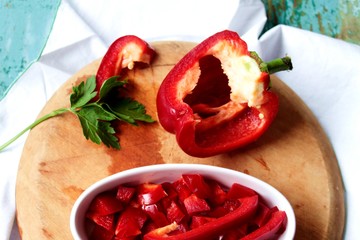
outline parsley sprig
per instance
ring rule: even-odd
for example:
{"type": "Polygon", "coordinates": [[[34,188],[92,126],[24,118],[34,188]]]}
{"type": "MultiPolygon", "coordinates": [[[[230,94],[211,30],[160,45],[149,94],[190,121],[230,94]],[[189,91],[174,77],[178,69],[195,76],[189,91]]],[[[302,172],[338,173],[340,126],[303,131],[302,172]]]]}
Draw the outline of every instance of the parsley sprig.
{"type": "Polygon", "coordinates": [[[89,139],[95,143],[100,144],[102,143],[109,147],[120,149],[119,139],[115,136],[116,132],[111,123],[113,120],[120,120],[128,123],[134,125],[139,121],[150,123],[154,121],[150,115],[146,114],[145,106],[131,98],[122,96],[119,97],[119,94],[112,94],[116,88],[124,88],[125,85],[128,84],[127,80],[119,80],[119,76],[112,77],[105,81],[101,87],[98,94],[96,90],[96,81],[95,76],[90,76],[87,80],[82,82],[78,85],[73,87],[73,91],[70,97],[70,107],[57,109],[39,118],[7,142],[0,146],[0,152],[16,140],[22,135],[29,130],[48,119],[57,116],[66,112],[70,112],[76,115],[80,121],[85,138],[89,139]]]}

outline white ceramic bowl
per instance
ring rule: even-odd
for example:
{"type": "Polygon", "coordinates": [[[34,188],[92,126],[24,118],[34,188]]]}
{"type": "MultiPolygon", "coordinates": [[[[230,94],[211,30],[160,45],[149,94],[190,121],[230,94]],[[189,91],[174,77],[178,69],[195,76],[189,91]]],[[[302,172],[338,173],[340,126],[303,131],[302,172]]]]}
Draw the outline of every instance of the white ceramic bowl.
{"type": "Polygon", "coordinates": [[[87,239],[84,226],[85,214],[91,202],[97,194],[114,188],[123,183],[130,183],[135,185],[146,182],[160,183],[165,182],[172,182],[180,178],[183,173],[196,173],[215,180],[221,183],[225,186],[229,187],[235,182],[251,188],[261,195],[267,204],[271,207],[276,206],[281,210],[285,211],[287,215],[287,222],[286,229],[279,239],[285,240],[289,240],[294,238],[296,227],[296,222],[294,212],[289,202],[278,190],[266,183],[254,177],[240,172],[219,167],[197,164],[160,164],[136,168],[117,173],[101,180],[93,184],[81,194],[75,203],[72,209],[70,219],[70,226],[71,232],[75,240],[83,240],[87,239]]]}

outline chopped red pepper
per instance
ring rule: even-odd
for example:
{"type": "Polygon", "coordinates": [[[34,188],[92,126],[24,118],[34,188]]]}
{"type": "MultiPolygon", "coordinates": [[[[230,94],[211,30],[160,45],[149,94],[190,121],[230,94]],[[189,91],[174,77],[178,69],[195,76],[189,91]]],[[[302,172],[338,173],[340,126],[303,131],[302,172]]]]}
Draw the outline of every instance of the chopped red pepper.
{"type": "Polygon", "coordinates": [[[168,233],[175,229],[174,224],[169,225],[164,228],[160,228],[147,233],[144,237],[145,240],[157,240],[162,239],[175,240],[179,239],[188,240],[194,240],[211,238],[222,234],[233,227],[245,223],[248,219],[252,217],[256,211],[257,206],[258,202],[258,195],[252,197],[241,199],[241,206],[232,212],[224,216],[212,221],[210,221],[202,226],[183,233],[172,236],[170,236],[166,233],[168,233]]]}
{"type": "Polygon", "coordinates": [[[221,205],[225,202],[227,194],[217,181],[213,180],[208,180],[210,181],[207,181],[211,190],[211,197],[209,198],[209,202],[214,205],[217,206],[221,205]]]}
{"type": "Polygon", "coordinates": [[[202,175],[198,174],[184,174],[182,177],[190,190],[197,196],[205,199],[210,197],[211,195],[211,191],[210,187],[205,181],[202,175]]]}
{"type": "Polygon", "coordinates": [[[86,214],[86,217],[90,219],[94,222],[96,223],[96,225],[100,226],[110,232],[114,232],[114,214],[106,215],[102,215],[96,214],[92,212],[90,212],[86,214]]]}
{"type": "Polygon", "coordinates": [[[167,195],[163,188],[161,184],[156,184],[146,183],[142,183],[144,184],[140,184],[138,188],[138,200],[141,205],[146,205],[153,204],[157,202],[161,199],[165,197],[167,195]]]}
{"type": "Polygon", "coordinates": [[[269,90],[270,73],[287,69],[292,69],[291,61],[288,57],[276,60],[270,64],[263,63],[258,56],[248,51],[246,43],[234,32],[226,30],[215,34],[196,46],[178,62],[165,78],[160,86],[157,97],[157,108],[159,120],[164,129],[175,134],[178,144],[187,154],[197,157],[207,157],[230,151],[246,145],[256,140],[263,134],[273,121],[278,111],[278,96],[269,90]]]}
{"type": "Polygon", "coordinates": [[[124,237],[122,238],[128,237],[137,236],[141,234],[142,233],[141,229],[145,223],[147,219],[147,217],[145,213],[141,211],[141,209],[136,208],[129,206],[123,211],[121,213],[118,220],[116,228],[115,233],[118,237],[124,237]]]}
{"type": "Polygon", "coordinates": [[[126,203],[130,202],[130,201],[135,193],[136,189],[133,187],[129,187],[121,185],[118,188],[116,198],[120,200],[121,202],[126,203]]]}
{"type": "Polygon", "coordinates": [[[228,240],[237,239],[251,234],[250,236],[271,238],[276,237],[284,231],[286,222],[286,214],[275,207],[269,207],[256,192],[237,183],[228,189],[215,180],[206,178],[198,174],[185,174],[173,183],[165,182],[160,184],[148,183],[143,183],[136,186],[121,185],[111,190],[101,193],[95,197],[86,213],[86,217],[90,220],[88,226],[89,238],[98,240],[111,239],[127,240],[134,239],[181,239],[185,240],[198,239],[221,239],[228,240]],[[143,195],[151,193],[155,196],[143,199],[143,195]],[[217,193],[207,194],[202,194],[212,190],[217,193]],[[180,193],[185,190],[185,194],[180,193]],[[202,193],[198,197],[197,193],[202,193]]]}
{"type": "Polygon", "coordinates": [[[188,187],[186,183],[183,178],[181,178],[173,182],[173,186],[177,193],[180,200],[183,201],[189,196],[191,195],[191,191],[188,187]]]}
{"type": "Polygon", "coordinates": [[[93,228],[89,237],[89,240],[100,240],[98,239],[105,240],[112,240],[114,235],[113,231],[109,231],[101,226],[95,224],[93,228]]]}
{"type": "Polygon", "coordinates": [[[90,212],[99,215],[107,215],[112,214],[121,210],[123,207],[122,203],[117,199],[115,198],[115,194],[111,192],[106,192],[99,194],[91,203],[91,204],[89,208],[90,212]]]}
{"type": "Polygon", "coordinates": [[[174,222],[179,223],[184,219],[186,215],[185,214],[182,210],[178,203],[174,202],[176,201],[171,201],[171,202],[167,208],[166,209],[166,215],[170,222],[174,222]]]}
{"type": "Polygon", "coordinates": [[[283,225],[286,220],[286,216],[285,212],[281,211],[277,211],[273,213],[272,213],[271,217],[267,223],[251,233],[240,239],[243,240],[258,240],[273,239],[278,235],[279,231],[281,232],[283,225]]]}
{"type": "Polygon", "coordinates": [[[121,37],[114,41],[109,48],[102,60],[96,75],[97,88],[99,89],[103,82],[111,77],[120,75],[122,70],[126,68],[131,70],[134,66],[135,62],[142,62],[146,64],[150,63],[156,52],[151,48],[147,42],[136,36],[132,35],[127,35],[122,37],[121,37]]]}
{"type": "Polygon", "coordinates": [[[191,194],[190,196],[185,199],[183,203],[184,203],[187,213],[191,216],[195,214],[206,212],[210,210],[210,206],[207,204],[206,200],[198,197],[194,194],[191,194]]]}
{"type": "Polygon", "coordinates": [[[257,194],[254,190],[240,184],[236,183],[234,183],[231,187],[227,193],[227,198],[232,199],[236,199],[244,197],[249,197],[257,194]]]}

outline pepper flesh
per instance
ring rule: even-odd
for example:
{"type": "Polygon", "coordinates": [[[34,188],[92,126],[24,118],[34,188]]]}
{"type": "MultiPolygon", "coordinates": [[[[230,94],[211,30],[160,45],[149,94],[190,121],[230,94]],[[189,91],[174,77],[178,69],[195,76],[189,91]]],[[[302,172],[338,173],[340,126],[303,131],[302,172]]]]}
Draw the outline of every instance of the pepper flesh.
{"type": "Polygon", "coordinates": [[[277,211],[273,213],[272,213],[271,217],[266,224],[262,226],[253,232],[242,238],[239,240],[258,240],[275,239],[275,237],[279,235],[279,232],[283,229],[281,229],[286,221],[287,217],[286,218],[286,213],[283,211],[277,211]]]}
{"type": "Polygon", "coordinates": [[[272,239],[279,236],[285,231],[287,220],[285,212],[279,210],[277,206],[269,206],[260,195],[252,189],[235,182],[228,189],[216,180],[208,178],[196,173],[192,174],[186,173],[174,182],[152,183],[142,183],[138,185],[132,185],[124,184],[99,194],[92,201],[86,213],[86,218],[90,220],[87,230],[90,239],[104,240],[109,239],[168,239],[182,239],[186,240],[197,239],[238,239],[250,235],[248,239],[257,238],[272,239]],[[155,194],[156,201],[144,202],[142,197],[144,193],[155,194]],[[183,190],[187,192],[181,197],[183,190]],[[162,194],[164,189],[166,195],[162,194]]]}
{"type": "Polygon", "coordinates": [[[244,223],[255,214],[258,203],[258,196],[256,195],[251,197],[240,199],[241,203],[241,206],[232,212],[226,215],[215,220],[209,222],[198,228],[193,229],[189,231],[171,236],[166,234],[177,228],[177,224],[173,223],[162,228],[156,229],[144,235],[144,240],[162,240],[160,239],[174,240],[180,239],[187,240],[192,240],[205,239],[220,235],[224,233],[229,229],[235,226],[240,225],[244,223]]]}
{"type": "Polygon", "coordinates": [[[97,84],[98,90],[104,81],[114,76],[119,76],[122,70],[128,68],[129,70],[133,69],[135,62],[142,62],[146,64],[150,64],[151,60],[155,55],[155,51],[151,48],[147,42],[136,36],[132,35],[126,35],[119,38],[112,43],[103,58],[99,67],[96,77],[97,84]]]}
{"type": "Polygon", "coordinates": [[[160,86],[157,97],[157,108],[159,121],[166,131],[176,134],[177,143],[187,154],[197,157],[207,157],[234,150],[244,146],[256,140],[266,131],[277,115],[278,109],[278,96],[269,90],[270,77],[268,73],[260,71],[258,63],[252,58],[245,42],[234,32],[226,30],[211,36],[195,47],[178,62],[165,78],[160,86]]]}

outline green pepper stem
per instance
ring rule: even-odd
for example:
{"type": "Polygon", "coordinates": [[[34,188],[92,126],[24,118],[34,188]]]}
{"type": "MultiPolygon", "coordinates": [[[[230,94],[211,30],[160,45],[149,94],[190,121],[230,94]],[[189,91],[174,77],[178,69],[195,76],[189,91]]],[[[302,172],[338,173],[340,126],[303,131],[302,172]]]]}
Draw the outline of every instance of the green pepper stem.
{"type": "Polygon", "coordinates": [[[282,71],[292,70],[293,68],[292,62],[290,57],[288,56],[286,56],[282,58],[277,58],[267,62],[265,62],[260,58],[256,52],[250,52],[250,56],[257,62],[261,71],[266,73],[271,74],[282,71]]]}
{"type": "Polygon", "coordinates": [[[2,145],[0,147],[0,152],[15,141],[20,137],[26,132],[29,130],[30,130],[42,122],[48,119],[61,114],[70,110],[67,108],[61,108],[59,109],[54,111],[39,118],[16,135],[8,141],[2,145]]]}

